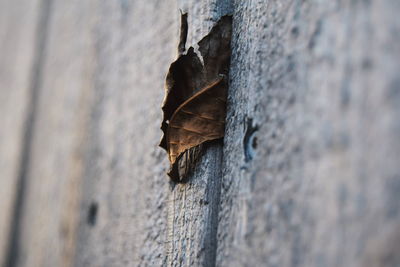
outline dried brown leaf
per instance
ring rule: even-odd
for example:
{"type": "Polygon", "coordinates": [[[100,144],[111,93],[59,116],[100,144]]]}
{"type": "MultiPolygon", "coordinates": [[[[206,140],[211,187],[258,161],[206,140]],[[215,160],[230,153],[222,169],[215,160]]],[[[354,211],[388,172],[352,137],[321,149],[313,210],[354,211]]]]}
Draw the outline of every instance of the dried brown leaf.
{"type": "Polygon", "coordinates": [[[224,133],[225,118],[226,112],[226,99],[225,84],[222,78],[198,92],[183,103],[174,113],[169,124],[167,135],[169,156],[169,160],[173,164],[178,156],[186,150],[205,142],[223,137],[224,133]]]}
{"type": "Polygon", "coordinates": [[[174,181],[182,181],[189,173],[199,154],[199,144],[224,137],[224,124],[226,113],[227,80],[229,68],[231,29],[232,20],[230,15],[222,17],[211,30],[198,44],[204,64],[191,46],[184,55],[187,30],[187,14],[182,14],[181,31],[180,41],[178,47],[179,58],[171,64],[166,79],[166,95],[162,108],[164,115],[161,127],[164,133],[160,145],[168,152],[171,168],[168,174],[174,181]]]}

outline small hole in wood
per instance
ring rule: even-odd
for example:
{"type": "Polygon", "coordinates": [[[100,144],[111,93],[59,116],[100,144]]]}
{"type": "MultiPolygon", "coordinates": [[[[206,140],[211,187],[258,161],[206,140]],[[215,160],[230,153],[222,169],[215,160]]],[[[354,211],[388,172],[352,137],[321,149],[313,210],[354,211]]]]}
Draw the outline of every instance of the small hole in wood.
{"type": "Polygon", "coordinates": [[[257,138],[258,137],[254,136],[252,142],[252,148],[255,149],[257,148],[257,138]]]}
{"type": "Polygon", "coordinates": [[[90,226],[94,226],[96,224],[98,209],[98,204],[96,202],[92,202],[89,207],[87,219],[87,222],[90,226]]]}
{"type": "Polygon", "coordinates": [[[247,123],[247,127],[243,141],[244,149],[245,162],[248,162],[254,158],[258,144],[258,139],[256,135],[256,134],[258,130],[258,125],[254,124],[252,119],[248,119],[247,123]]]}
{"type": "Polygon", "coordinates": [[[296,26],[295,26],[291,29],[291,33],[294,38],[297,38],[299,35],[299,28],[296,26]]]}

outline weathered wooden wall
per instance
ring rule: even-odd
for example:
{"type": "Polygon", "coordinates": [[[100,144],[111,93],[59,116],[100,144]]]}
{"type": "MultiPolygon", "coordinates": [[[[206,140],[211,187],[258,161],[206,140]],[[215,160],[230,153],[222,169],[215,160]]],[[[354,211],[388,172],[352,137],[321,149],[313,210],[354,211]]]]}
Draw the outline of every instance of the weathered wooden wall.
{"type": "Polygon", "coordinates": [[[269,1],[189,0],[120,1],[0,0],[0,199],[0,260],[4,266],[325,266],[400,266],[400,101],[400,3],[396,0],[308,0],[269,1]],[[233,14],[234,20],[226,134],[224,141],[210,143],[195,172],[186,184],[173,184],[165,175],[168,165],[166,154],[156,145],[159,141],[164,78],[170,63],[175,59],[179,30],[180,9],[189,14],[189,45],[195,45],[222,15],[233,14]]]}
{"type": "Polygon", "coordinates": [[[400,36],[400,20],[396,14],[400,9],[400,1],[280,1],[236,2],[234,15],[235,21],[229,109],[223,153],[223,171],[218,230],[217,266],[256,266],[262,263],[269,266],[400,266],[400,119],[400,47],[397,40],[400,36]],[[258,140],[256,149],[243,136],[254,126],[259,127],[253,136],[258,140]],[[246,162],[246,149],[255,156],[246,162]],[[391,244],[388,236],[395,237],[391,244]]]}

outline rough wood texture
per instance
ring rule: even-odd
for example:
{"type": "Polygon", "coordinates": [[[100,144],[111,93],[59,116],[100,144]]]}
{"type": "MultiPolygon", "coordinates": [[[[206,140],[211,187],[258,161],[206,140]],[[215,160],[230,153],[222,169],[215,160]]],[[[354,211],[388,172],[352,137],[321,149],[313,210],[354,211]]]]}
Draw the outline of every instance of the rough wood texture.
{"type": "Polygon", "coordinates": [[[400,21],[397,14],[400,10],[399,1],[380,1],[236,1],[234,17],[233,56],[231,64],[231,85],[229,93],[227,131],[224,143],[223,174],[218,230],[217,265],[222,266],[300,266],[399,266],[400,196],[400,141],[400,83],[399,79],[400,61],[400,21]]]}
{"type": "Polygon", "coordinates": [[[124,0],[116,1],[0,0],[0,36],[2,53],[0,63],[0,106],[2,131],[0,137],[0,200],[2,211],[0,218],[0,260],[11,266],[314,266],[399,266],[400,242],[400,79],[400,21],[398,17],[400,6],[397,0],[343,1],[337,0],[299,1],[160,0],[156,1],[124,0]],[[167,178],[168,161],[166,153],[157,146],[160,138],[161,106],[165,76],[170,63],[176,59],[176,49],[179,39],[179,9],[189,14],[188,46],[196,44],[222,15],[233,14],[233,34],[227,121],[225,140],[209,143],[195,171],[186,184],[175,184],[167,178]],[[20,52],[13,54],[13,46],[20,52]]]}

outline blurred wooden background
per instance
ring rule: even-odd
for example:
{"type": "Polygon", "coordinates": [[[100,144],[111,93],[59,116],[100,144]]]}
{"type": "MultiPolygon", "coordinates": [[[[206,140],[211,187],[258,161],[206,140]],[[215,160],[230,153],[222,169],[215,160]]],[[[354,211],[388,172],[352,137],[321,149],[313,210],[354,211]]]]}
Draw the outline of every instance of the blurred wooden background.
{"type": "Polygon", "coordinates": [[[361,266],[400,266],[400,2],[396,0],[206,0],[122,0],[108,1],[86,0],[0,0],[0,261],[5,266],[228,266],[361,266]],[[189,14],[189,45],[195,45],[222,15],[233,14],[234,19],[226,136],[223,141],[210,144],[196,171],[186,184],[173,184],[166,176],[167,156],[157,145],[160,137],[161,105],[164,94],[164,79],[170,63],[175,59],[179,32],[180,9],[189,14]]]}

